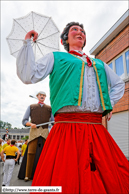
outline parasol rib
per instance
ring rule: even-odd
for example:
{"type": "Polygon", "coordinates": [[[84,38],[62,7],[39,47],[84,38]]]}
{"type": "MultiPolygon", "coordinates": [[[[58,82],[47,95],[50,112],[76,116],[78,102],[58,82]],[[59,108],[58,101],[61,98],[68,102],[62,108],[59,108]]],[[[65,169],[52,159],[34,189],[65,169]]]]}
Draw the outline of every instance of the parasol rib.
{"type": "Polygon", "coordinates": [[[58,31],[44,38],[38,39],[37,42],[40,40],[45,39],[49,37],[58,33],[60,32],[58,31]]]}
{"type": "Polygon", "coordinates": [[[34,44],[35,46],[34,47],[34,51],[35,53],[34,54],[36,59],[36,44],[34,44]]]}
{"type": "Polygon", "coordinates": [[[33,14],[33,10],[32,13],[32,17],[33,27],[33,31],[35,29],[34,26],[34,21],[33,14]]]}
{"type": "MultiPolygon", "coordinates": [[[[20,49],[16,51],[12,53],[11,54],[11,55],[19,51],[20,51],[20,49]]],[[[33,47],[34,46],[34,42],[32,46],[33,47]]],[[[32,44],[32,43],[31,42],[31,44],[32,44]]]]}
{"type": "Polygon", "coordinates": [[[40,33],[38,37],[39,37],[42,32],[51,18],[52,17],[50,17],[44,27],[40,33]]]}
{"type": "Polygon", "coordinates": [[[11,54],[11,55],[19,51],[20,51],[20,49],[16,51],[12,53],[11,54]]]}
{"type": "Polygon", "coordinates": [[[38,44],[36,43],[42,55],[44,56],[44,55],[41,50],[38,44]]]}
{"type": "Polygon", "coordinates": [[[24,41],[24,39],[18,39],[6,38],[8,40],[15,40],[24,41]]]}
{"type": "Polygon", "coordinates": [[[23,30],[27,33],[27,31],[17,22],[14,18],[14,21],[18,24],[20,25],[18,26],[21,26],[23,30]]]}
{"type": "Polygon", "coordinates": [[[10,55],[11,53],[11,47],[7,39],[8,47],[9,45],[10,55]]]}
{"type": "Polygon", "coordinates": [[[46,47],[59,50],[59,49],[53,47],[47,46],[46,45],[39,42],[38,43],[46,47]]]}

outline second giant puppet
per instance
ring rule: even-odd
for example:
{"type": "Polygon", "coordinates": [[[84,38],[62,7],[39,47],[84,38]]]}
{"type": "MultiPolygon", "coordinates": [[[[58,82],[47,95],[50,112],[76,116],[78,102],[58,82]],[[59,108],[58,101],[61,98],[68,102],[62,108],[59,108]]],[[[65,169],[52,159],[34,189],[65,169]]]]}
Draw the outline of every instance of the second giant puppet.
{"type": "Polygon", "coordinates": [[[36,125],[49,122],[50,120],[54,120],[51,112],[51,108],[50,106],[45,104],[44,102],[46,97],[46,93],[42,91],[41,91],[36,94],[39,101],[37,104],[33,104],[28,107],[23,118],[22,123],[25,126],[31,126],[29,135],[28,146],[24,155],[23,159],[19,172],[18,177],[19,179],[23,179],[26,181],[33,179],[34,173],[42,150],[47,137],[49,133],[48,126],[48,124],[44,125],[40,125],[38,128],[36,125]],[[31,119],[30,123],[29,121],[29,116],[31,119]]]}

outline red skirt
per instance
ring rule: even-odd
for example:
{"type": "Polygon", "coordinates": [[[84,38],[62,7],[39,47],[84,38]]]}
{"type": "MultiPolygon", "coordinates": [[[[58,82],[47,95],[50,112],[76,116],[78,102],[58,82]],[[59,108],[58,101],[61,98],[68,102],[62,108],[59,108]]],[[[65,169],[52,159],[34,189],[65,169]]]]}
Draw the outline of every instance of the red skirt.
{"type": "Polygon", "coordinates": [[[62,193],[65,194],[69,193],[70,194],[107,194],[105,193],[114,194],[124,194],[129,193],[129,165],[128,161],[114,140],[108,132],[106,128],[101,124],[102,120],[102,114],[86,113],[62,113],[60,114],[56,114],[55,119],[56,124],[54,125],[49,134],[41,154],[39,160],[33,179],[32,186],[62,186],[62,193]]]}

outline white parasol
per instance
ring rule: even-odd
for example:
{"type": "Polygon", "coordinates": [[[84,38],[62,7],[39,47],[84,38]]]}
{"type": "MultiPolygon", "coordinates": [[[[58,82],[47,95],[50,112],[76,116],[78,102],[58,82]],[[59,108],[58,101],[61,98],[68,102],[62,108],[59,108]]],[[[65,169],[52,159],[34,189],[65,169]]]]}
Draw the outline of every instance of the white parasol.
{"type": "Polygon", "coordinates": [[[27,15],[23,17],[18,18],[13,20],[13,26],[11,32],[6,39],[8,39],[7,40],[9,47],[11,56],[12,55],[15,57],[17,57],[19,51],[23,45],[24,40],[27,33],[28,32],[32,30],[35,30],[38,34],[38,38],[35,43],[31,38],[31,44],[34,52],[35,58],[35,60],[37,60],[45,55],[50,52],[57,51],[59,50],[59,30],[53,21],[51,17],[49,17],[36,13],[32,11],[27,15]]]}

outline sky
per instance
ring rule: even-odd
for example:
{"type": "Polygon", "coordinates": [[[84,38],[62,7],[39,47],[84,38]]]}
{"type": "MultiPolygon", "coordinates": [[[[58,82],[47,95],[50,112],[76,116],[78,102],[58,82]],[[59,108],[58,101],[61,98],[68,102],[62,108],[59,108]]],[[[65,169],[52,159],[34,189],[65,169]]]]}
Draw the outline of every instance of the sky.
{"type": "MultiPolygon", "coordinates": [[[[119,19],[128,9],[128,1],[1,1],[1,116],[0,120],[11,123],[13,127],[22,128],[23,126],[21,122],[27,107],[31,104],[39,102],[34,98],[30,98],[29,95],[36,96],[37,91],[45,91],[47,95],[45,102],[46,104],[50,105],[49,84],[49,77],[35,84],[30,84],[26,85],[19,79],[16,73],[16,58],[11,55],[9,49],[6,39],[12,29],[13,19],[21,17],[26,15],[32,11],[51,17],[60,31],[60,33],[62,32],[67,23],[74,21],[77,22],[82,23],[86,32],[86,45],[83,51],[88,55],[92,57],[89,52],[94,46],[105,34],[119,19]]],[[[61,44],[60,43],[60,51],[66,52],[61,44]]]]}

